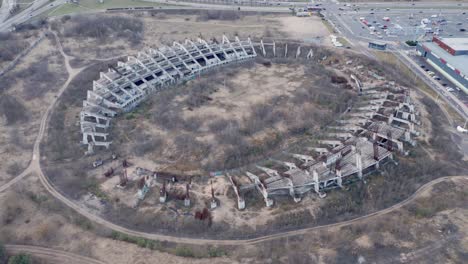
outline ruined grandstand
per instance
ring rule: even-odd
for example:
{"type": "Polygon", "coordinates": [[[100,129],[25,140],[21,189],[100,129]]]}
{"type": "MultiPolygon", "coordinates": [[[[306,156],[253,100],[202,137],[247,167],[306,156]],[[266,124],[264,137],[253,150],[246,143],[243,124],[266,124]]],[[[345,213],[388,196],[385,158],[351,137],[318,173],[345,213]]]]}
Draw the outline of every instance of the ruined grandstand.
{"type": "Polygon", "coordinates": [[[336,121],[336,125],[330,126],[324,138],[319,140],[317,146],[309,146],[310,153],[304,154],[288,153],[286,160],[271,160],[279,166],[256,166],[255,171],[235,176],[228,175],[238,202],[238,209],[244,209],[246,205],[243,195],[247,192],[256,190],[260,193],[268,207],[274,204],[274,196],[290,196],[295,202],[299,202],[305,193],[313,191],[322,198],[326,196],[324,190],[343,187],[344,183],[362,179],[364,175],[372,172],[379,168],[381,164],[392,160],[394,151],[404,155],[409,154],[404,145],[415,146],[416,142],[412,137],[420,135],[416,128],[419,123],[417,119],[418,114],[407,90],[390,86],[385,88],[362,89],[363,100],[360,105],[352,109],[341,119],[336,121]],[[241,184],[243,178],[248,180],[241,184]]]}
{"type": "Polygon", "coordinates": [[[128,112],[138,105],[150,95],[162,89],[173,85],[182,81],[191,79],[200,74],[212,68],[226,64],[240,62],[258,56],[250,39],[241,41],[238,37],[232,42],[224,35],[221,43],[214,41],[208,42],[200,38],[195,42],[187,39],[184,44],[175,41],[171,47],[167,46],[138,53],[136,57],[129,56],[127,62],[119,62],[117,66],[109,68],[108,72],[101,72],[99,79],[93,82],[92,90],[88,90],[86,99],[83,103],[83,108],[80,114],[80,119],[82,138],[82,143],[88,146],[87,153],[92,154],[95,146],[102,146],[108,148],[112,142],[108,138],[108,129],[110,125],[110,120],[119,113],[128,112]]]}
{"type": "MultiPolygon", "coordinates": [[[[394,84],[387,84],[381,87],[366,87],[355,72],[349,76],[355,83],[354,87],[362,97],[359,103],[349,108],[341,118],[327,128],[325,135],[318,140],[316,145],[308,147],[308,153],[289,153],[285,159],[275,159],[271,161],[279,166],[258,166],[235,175],[225,174],[229,179],[238,202],[238,208],[243,210],[246,206],[244,196],[245,192],[258,191],[264,199],[266,206],[273,206],[275,196],[290,196],[298,203],[306,193],[312,191],[325,198],[324,190],[340,187],[347,182],[362,179],[364,175],[376,170],[382,164],[392,160],[395,152],[405,155],[409,153],[404,146],[413,146],[417,143],[412,137],[420,135],[417,130],[419,114],[407,89],[399,87],[394,84]]],[[[312,48],[291,43],[288,53],[288,43],[281,43],[281,48],[276,42],[266,43],[262,41],[241,40],[237,36],[233,42],[223,35],[221,43],[215,40],[207,41],[200,39],[196,41],[187,40],[182,44],[175,41],[171,47],[166,46],[138,53],[136,57],[128,57],[127,62],[119,62],[117,67],[110,67],[107,73],[100,73],[100,78],[93,82],[93,89],[88,91],[80,116],[82,143],[88,147],[87,153],[92,154],[97,146],[109,148],[112,141],[108,138],[111,119],[119,114],[131,111],[150,95],[181,82],[188,80],[215,67],[231,63],[238,63],[252,59],[259,55],[274,57],[312,58],[314,54],[312,48]]]]}

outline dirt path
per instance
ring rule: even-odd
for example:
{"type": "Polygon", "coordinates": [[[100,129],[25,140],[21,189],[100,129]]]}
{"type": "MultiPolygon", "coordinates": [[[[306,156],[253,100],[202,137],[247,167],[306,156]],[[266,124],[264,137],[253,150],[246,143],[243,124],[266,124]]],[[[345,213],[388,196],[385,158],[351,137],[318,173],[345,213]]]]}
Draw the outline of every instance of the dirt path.
{"type": "Polygon", "coordinates": [[[6,250],[9,254],[13,254],[26,253],[30,255],[44,259],[48,261],[47,263],[58,263],[81,264],[102,264],[106,263],[90,258],[63,251],[47,248],[34,246],[20,245],[5,245],[6,250]]]}
{"type": "Polygon", "coordinates": [[[59,50],[63,57],[68,74],[69,77],[59,90],[54,100],[47,109],[43,115],[41,119],[39,132],[34,143],[33,151],[31,160],[27,168],[20,174],[5,184],[0,187],[0,194],[6,190],[26,176],[33,172],[36,172],[41,169],[39,164],[40,150],[40,144],[44,136],[47,126],[49,117],[52,110],[55,106],[58,99],[64,91],[65,91],[69,84],[85,67],[76,69],[71,67],[69,62],[70,60],[69,56],[64,53],[63,48],[60,41],[58,37],[55,33],[52,33],[55,37],[59,46],[59,50]]]}
{"type": "Polygon", "coordinates": [[[411,202],[424,192],[428,190],[437,183],[458,178],[468,180],[468,176],[450,176],[439,178],[428,183],[419,188],[415,193],[403,201],[385,209],[370,214],[346,221],[332,224],[313,227],[300,229],[251,239],[227,240],[204,239],[181,237],[141,232],[122,227],[89,212],[87,209],[80,206],[67,198],[57,191],[51,184],[46,176],[39,170],[39,176],[42,183],[49,193],[69,207],[73,209],[78,213],[87,218],[94,223],[102,225],[108,228],[128,235],[146,238],[147,239],[180,243],[206,245],[244,245],[255,244],[276,239],[306,234],[311,231],[347,226],[357,222],[360,222],[386,214],[399,209],[411,202]]]}

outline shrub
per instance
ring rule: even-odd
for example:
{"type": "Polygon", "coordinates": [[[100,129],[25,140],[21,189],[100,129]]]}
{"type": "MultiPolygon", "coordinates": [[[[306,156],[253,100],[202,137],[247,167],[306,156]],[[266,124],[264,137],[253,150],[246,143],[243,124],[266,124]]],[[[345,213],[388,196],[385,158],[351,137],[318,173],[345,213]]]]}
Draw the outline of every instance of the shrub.
{"type": "Polygon", "coordinates": [[[161,248],[161,247],[158,241],[156,241],[139,237],[135,237],[124,234],[116,231],[112,231],[111,236],[112,239],[126,242],[134,244],[136,244],[140,247],[149,249],[154,250],[161,248]]]}
{"type": "Polygon", "coordinates": [[[175,255],[183,257],[191,257],[191,258],[195,257],[195,255],[193,251],[189,248],[182,246],[178,246],[175,251],[175,255]]]}
{"type": "Polygon", "coordinates": [[[0,33],[0,39],[1,43],[0,48],[0,62],[7,61],[11,61],[28,46],[26,42],[22,40],[17,39],[13,34],[9,33],[0,33]]]}
{"type": "Polygon", "coordinates": [[[22,253],[17,255],[16,255],[9,258],[8,263],[9,264],[28,264],[32,263],[31,257],[29,255],[22,253]]]}
{"type": "Polygon", "coordinates": [[[70,19],[73,23],[72,25],[65,28],[64,32],[65,36],[71,37],[92,38],[102,41],[107,41],[115,38],[113,37],[124,38],[130,41],[134,44],[138,44],[142,40],[143,24],[141,20],[136,18],[132,18],[115,16],[77,16],[70,19]]]}
{"type": "Polygon", "coordinates": [[[231,20],[231,21],[240,19],[241,18],[241,14],[239,12],[230,10],[206,10],[208,11],[204,11],[198,16],[197,20],[203,21],[212,20],[231,20]]]}
{"type": "Polygon", "coordinates": [[[417,46],[418,42],[419,41],[415,41],[409,40],[405,42],[407,45],[412,46],[417,46]]]}
{"type": "Polygon", "coordinates": [[[4,262],[6,258],[6,251],[4,246],[0,241],[0,263],[4,263],[4,262]]]}
{"type": "Polygon", "coordinates": [[[7,174],[12,175],[10,176],[15,176],[19,174],[21,172],[22,168],[20,164],[16,162],[7,167],[7,171],[6,169],[7,174]]]}
{"type": "Polygon", "coordinates": [[[6,119],[6,124],[9,125],[13,125],[17,123],[25,122],[28,118],[27,114],[27,110],[24,105],[20,102],[14,97],[10,95],[6,94],[1,94],[0,97],[0,112],[6,119]]]}
{"type": "Polygon", "coordinates": [[[208,255],[211,257],[221,257],[226,255],[226,252],[221,248],[216,247],[212,247],[208,249],[208,255]]]}

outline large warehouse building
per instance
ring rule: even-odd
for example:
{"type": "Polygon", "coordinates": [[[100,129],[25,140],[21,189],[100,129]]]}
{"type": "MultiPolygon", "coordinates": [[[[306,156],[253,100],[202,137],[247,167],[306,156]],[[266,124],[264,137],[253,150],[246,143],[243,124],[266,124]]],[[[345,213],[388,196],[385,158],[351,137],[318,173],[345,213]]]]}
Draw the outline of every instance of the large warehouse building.
{"type": "Polygon", "coordinates": [[[418,53],[427,60],[427,62],[455,85],[468,94],[468,38],[442,38],[434,37],[431,42],[427,42],[419,43],[417,47],[418,53]]]}

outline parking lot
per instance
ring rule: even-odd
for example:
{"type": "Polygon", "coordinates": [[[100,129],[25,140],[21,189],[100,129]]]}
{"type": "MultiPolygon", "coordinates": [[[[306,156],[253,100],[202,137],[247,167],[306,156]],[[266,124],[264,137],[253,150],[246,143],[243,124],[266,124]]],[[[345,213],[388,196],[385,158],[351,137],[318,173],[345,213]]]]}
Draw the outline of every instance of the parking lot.
{"type": "Polygon", "coordinates": [[[445,95],[448,93],[452,93],[454,95],[462,102],[467,106],[468,106],[468,95],[466,94],[459,88],[454,85],[430,65],[421,57],[417,56],[413,58],[418,64],[426,73],[426,74],[440,83],[445,89],[445,90],[440,92],[445,95]],[[434,74],[430,73],[433,72],[434,74]]]}
{"type": "Polygon", "coordinates": [[[435,34],[444,37],[468,37],[468,10],[462,10],[453,9],[445,10],[423,9],[407,10],[409,9],[388,9],[369,9],[356,11],[350,9],[341,11],[337,15],[337,19],[341,19],[350,31],[355,35],[365,38],[393,41],[420,40],[424,38],[430,38],[435,34]]]}

